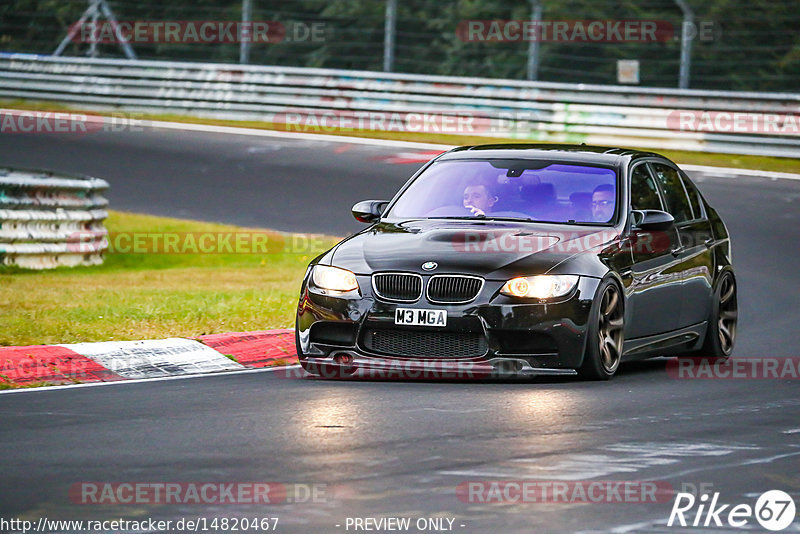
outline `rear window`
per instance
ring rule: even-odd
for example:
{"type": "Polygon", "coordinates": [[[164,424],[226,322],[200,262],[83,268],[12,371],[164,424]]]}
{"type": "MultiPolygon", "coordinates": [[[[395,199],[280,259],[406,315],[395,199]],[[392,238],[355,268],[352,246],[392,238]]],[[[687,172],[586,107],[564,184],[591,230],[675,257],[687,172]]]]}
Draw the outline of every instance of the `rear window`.
{"type": "Polygon", "coordinates": [[[634,210],[663,210],[657,187],[647,168],[646,164],[642,163],[635,167],[631,175],[631,208],[634,210]]]}
{"type": "Polygon", "coordinates": [[[685,175],[681,174],[682,180],[688,195],[693,214],[695,219],[705,218],[701,207],[701,203],[698,191],[692,182],[685,175]]]}
{"type": "Polygon", "coordinates": [[[661,164],[653,164],[652,167],[657,178],[661,184],[666,198],[668,211],[674,218],[676,222],[681,222],[693,219],[692,210],[685,190],[677,170],[669,166],[661,164]]]}

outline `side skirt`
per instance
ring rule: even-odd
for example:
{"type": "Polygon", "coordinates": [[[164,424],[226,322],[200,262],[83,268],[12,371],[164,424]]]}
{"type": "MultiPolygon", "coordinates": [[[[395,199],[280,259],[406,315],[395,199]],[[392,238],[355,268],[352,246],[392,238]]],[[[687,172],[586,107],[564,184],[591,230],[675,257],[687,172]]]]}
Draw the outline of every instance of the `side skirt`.
{"type": "Polygon", "coordinates": [[[693,348],[700,340],[704,339],[707,327],[707,321],[665,333],[627,340],[624,341],[623,360],[628,361],[662,355],[676,354],[693,348]]]}

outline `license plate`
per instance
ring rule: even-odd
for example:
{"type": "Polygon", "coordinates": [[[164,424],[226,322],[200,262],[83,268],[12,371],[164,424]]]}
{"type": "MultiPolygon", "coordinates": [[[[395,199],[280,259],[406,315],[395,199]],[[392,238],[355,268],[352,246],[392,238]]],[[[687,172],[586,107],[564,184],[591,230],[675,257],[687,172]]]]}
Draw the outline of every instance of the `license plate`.
{"type": "Polygon", "coordinates": [[[397,308],[395,315],[395,325],[423,326],[444,327],[447,321],[447,310],[418,309],[397,308]]]}

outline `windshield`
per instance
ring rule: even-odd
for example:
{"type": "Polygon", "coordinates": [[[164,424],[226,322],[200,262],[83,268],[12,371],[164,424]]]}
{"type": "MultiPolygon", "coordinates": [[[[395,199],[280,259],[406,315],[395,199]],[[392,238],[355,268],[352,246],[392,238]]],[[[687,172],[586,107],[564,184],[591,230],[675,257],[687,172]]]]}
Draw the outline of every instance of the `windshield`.
{"type": "Polygon", "coordinates": [[[388,213],[386,217],[405,218],[476,218],[517,219],[563,223],[608,223],[613,220],[616,207],[616,172],[611,169],[585,165],[554,163],[526,160],[446,160],[433,163],[406,189],[388,213]]]}

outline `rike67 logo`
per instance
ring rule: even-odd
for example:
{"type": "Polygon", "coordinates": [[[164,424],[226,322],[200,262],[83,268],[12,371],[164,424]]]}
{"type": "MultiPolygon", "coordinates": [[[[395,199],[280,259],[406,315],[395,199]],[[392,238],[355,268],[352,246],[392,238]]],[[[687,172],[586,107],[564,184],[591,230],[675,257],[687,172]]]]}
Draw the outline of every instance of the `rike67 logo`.
{"type": "Polygon", "coordinates": [[[745,503],[734,505],[719,503],[719,492],[715,492],[709,501],[709,494],[704,494],[697,498],[693,494],[680,492],[676,496],[667,526],[696,527],[724,526],[753,529],[752,522],[753,518],[762,528],[772,531],[780,531],[786,529],[795,521],[796,509],[793,497],[780,490],[771,490],[765,492],[758,497],[754,507],[745,503]]]}

